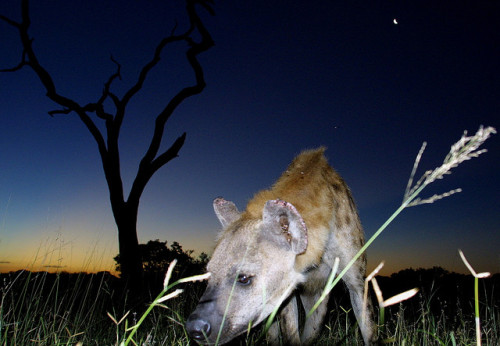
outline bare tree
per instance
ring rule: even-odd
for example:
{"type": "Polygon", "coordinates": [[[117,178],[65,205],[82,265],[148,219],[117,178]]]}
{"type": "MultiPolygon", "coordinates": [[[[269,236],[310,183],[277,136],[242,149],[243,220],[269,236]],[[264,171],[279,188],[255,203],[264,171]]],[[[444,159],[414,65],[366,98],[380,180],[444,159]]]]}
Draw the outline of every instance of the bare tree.
{"type": "Polygon", "coordinates": [[[213,16],[212,0],[186,0],[186,8],[190,24],[188,30],[179,35],[172,31],[171,35],[162,39],[158,44],[151,60],[143,66],[135,83],[120,97],[111,91],[111,86],[115,79],[120,78],[120,64],[111,57],[116,66],[116,70],[105,83],[103,91],[97,101],[83,105],[59,93],[49,72],[40,64],[32,45],[33,41],[28,32],[30,25],[29,0],[22,0],[21,9],[21,23],[0,15],[0,19],[18,30],[23,49],[21,61],[14,67],[0,70],[0,72],[14,72],[26,67],[31,68],[39,78],[46,90],[46,96],[63,108],[50,111],[51,116],[58,114],[76,114],[85,125],[97,143],[109,191],[113,215],[118,229],[119,251],[121,259],[121,275],[132,285],[141,283],[142,268],[136,227],[139,203],[145,187],[155,172],[177,156],[186,139],[186,132],[177,138],[166,151],[161,152],[160,147],[166,123],[176,108],[186,99],[201,92],[205,86],[203,70],[196,56],[214,46],[212,38],[196,12],[195,5],[200,4],[213,16]],[[168,102],[163,110],[156,116],[154,131],[149,146],[140,163],[127,199],[125,196],[121,175],[118,140],[127,105],[142,87],[151,70],[158,64],[162,52],[167,45],[184,40],[189,45],[185,56],[195,74],[196,84],[180,89],[168,102]],[[104,120],[106,130],[101,132],[94,120],[104,120]],[[105,109],[105,103],[108,99],[113,104],[113,111],[105,109]],[[194,35],[198,37],[195,42],[194,35]]]}

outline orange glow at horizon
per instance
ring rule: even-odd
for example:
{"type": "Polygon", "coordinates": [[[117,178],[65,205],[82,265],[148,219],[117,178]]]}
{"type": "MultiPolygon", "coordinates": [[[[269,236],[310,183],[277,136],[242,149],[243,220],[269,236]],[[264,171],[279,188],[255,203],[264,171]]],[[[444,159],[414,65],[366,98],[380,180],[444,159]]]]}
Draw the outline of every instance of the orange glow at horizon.
{"type": "Polygon", "coordinates": [[[60,234],[54,239],[49,239],[41,240],[45,235],[40,235],[39,239],[17,239],[13,240],[7,239],[0,243],[0,272],[8,272],[22,270],[26,270],[36,272],[40,271],[53,272],[67,272],[71,273],[82,272],[93,273],[101,271],[108,271],[116,276],[115,265],[113,258],[117,253],[114,244],[110,246],[108,241],[101,244],[95,242],[86,242],[85,240],[65,242],[62,238],[60,234]]]}
{"type": "MultiPolygon", "coordinates": [[[[48,234],[41,231],[36,237],[0,237],[0,273],[11,272],[21,270],[26,270],[34,272],[45,272],[94,273],[102,271],[107,271],[114,275],[118,275],[115,269],[115,263],[113,259],[118,253],[118,246],[115,232],[107,231],[105,235],[100,235],[98,240],[92,239],[93,235],[89,233],[85,233],[80,230],[66,231],[59,230],[48,234]]],[[[192,239],[176,239],[184,250],[194,250],[193,257],[197,257],[202,251],[211,255],[215,241],[209,240],[215,236],[215,234],[208,234],[204,237],[199,237],[192,239]]],[[[142,244],[148,241],[139,240],[142,244]]],[[[172,241],[168,241],[169,246],[172,241]]]]}

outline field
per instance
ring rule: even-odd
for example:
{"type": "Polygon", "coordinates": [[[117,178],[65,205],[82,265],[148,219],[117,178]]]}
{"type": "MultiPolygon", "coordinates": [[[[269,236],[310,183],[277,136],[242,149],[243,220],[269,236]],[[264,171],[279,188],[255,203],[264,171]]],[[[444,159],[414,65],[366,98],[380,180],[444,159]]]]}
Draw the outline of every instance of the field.
{"type": "MultiPolygon", "coordinates": [[[[148,305],[144,302],[129,310],[124,310],[129,298],[121,288],[119,279],[107,273],[87,274],[50,273],[43,272],[33,273],[24,271],[0,275],[0,345],[120,345],[130,334],[128,328],[136,324],[148,305]]],[[[384,296],[388,297],[414,287],[420,288],[416,296],[385,309],[384,323],[379,325],[379,335],[385,343],[399,345],[476,345],[474,313],[474,282],[472,276],[450,273],[438,267],[430,269],[405,270],[388,277],[377,277],[384,296]]],[[[203,283],[183,283],[183,293],[154,307],[137,330],[130,344],[153,345],[186,345],[190,343],[183,326],[185,320],[194,307],[203,289],[203,283]]],[[[323,345],[346,345],[361,344],[361,340],[351,308],[348,296],[340,284],[333,291],[328,315],[319,342],[323,345]]],[[[481,281],[479,288],[480,298],[481,336],[483,345],[498,345],[500,341],[500,273],[481,281]]],[[[261,326],[235,340],[234,345],[256,345],[265,344],[261,326]]],[[[151,297],[157,294],[160,288],[151,288],[151,297]]]]}

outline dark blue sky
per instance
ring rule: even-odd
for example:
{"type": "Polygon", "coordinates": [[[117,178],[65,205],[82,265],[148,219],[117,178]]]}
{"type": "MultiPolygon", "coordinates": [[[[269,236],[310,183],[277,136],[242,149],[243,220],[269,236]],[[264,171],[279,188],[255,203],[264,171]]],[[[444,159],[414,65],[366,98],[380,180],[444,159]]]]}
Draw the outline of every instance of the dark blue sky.
{"type": "MultiPolygon", "coordinates": [[[[325,1],[258,1],[216,1],[216,17],[202,16],[217,45],[200,57],[207,83],[206,91],[184,103],[167,124],[164,148],[186,130],[188,137],[179,157],[157,173],[145,190],[139,214],[139,238],[143,243],[151,239],[178,241],[186,248],[209,252],[219,226],[210,204],[217,195],[233,200],[241,209],[257,190],[270,186],[300,150],[325,144],[330,163],[341,173],[353,191],[367,235],[371,235],[400,204],[415,157],[423,141],[429,142],[418,175],[439,165],[449,149],[466,128],[472,134],[482,124],[500,128],[500,1],[325,1]]],[[[116,233],[96,145],[87,130],[75,115],[49,117],[47,111],[59,108],[46,98],[44,90],[32,71],[26,68],[16,73],[0,74],[0,271],[27,264],[91,270],[112,264],[111,257],[117,253],[116,233]]],[[[112,89],[120,95],[135,82],[139,69],[151,56],[160,38],[170,33],[177,19],[180,31],[186,27],[182,1],[129,1],[116,2],[68,1],[36,1],[31,4],[32,26],[30,32],[40,61],[52,75],[60,93],[84,104],[98,100],[105,81],[115,70],[110,54],[122,64],[122,81],[116,81],[112,89]]],[[[486,142],[489,152],[457,168],[453,174],[425,190],[423,197],[461,187],[463,192],[435,203],[406,210],[368,250],[370,269],[385,259],[387,272],[404,268],[441,266],[449,270],[465,271],[456,249],[461,248],[478,271],[500,272],[500,169],[500,141],[498,135],[486,142]]],[[[120,142],[124,183],[127,191],[152,133],[153,119],[179,87],[195,81],[183,57],[185,46],[176,45],[162,55],[162,60],[127,111],[120,142]]],[[[0,69],[17,65],[22,52],[16,30],[0,22],[0,69]]],[[[19,20],[20,3],[11,0],[0,3],[0,14],[19,20]]]]}

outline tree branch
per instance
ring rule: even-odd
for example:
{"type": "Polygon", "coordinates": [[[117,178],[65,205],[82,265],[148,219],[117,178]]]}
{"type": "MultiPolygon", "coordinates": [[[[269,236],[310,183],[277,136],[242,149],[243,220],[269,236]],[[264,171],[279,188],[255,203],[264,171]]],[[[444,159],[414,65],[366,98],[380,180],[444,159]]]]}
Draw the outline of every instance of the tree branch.
{"type": "Polygon", "coordinates": [[[117,67],[117,71],[109,77],[108,81],[104,84],[104,88],[101,96],[97,102],[88,104],[84,107],[85,111],[91,112],[95,112],[98,117],[104,120],[112,122],[113,118],[112,114],[105,112],[104,107],[104,101],[109,97],[113,102],[117,110],[120,106],[120,100],[115,94],[110,91],[111,83],[117,78],[121,80],[121,66],[111,55],[111,60],[117,67]]]}
{"type": "Polygon", "coordinates": [[[56,114],[68,114],[74,111],[86,126],[89,131],[97,143],[98,147],[105,169],[106,176],[107,175],[106,168],[110,166],[104,161],[108,158],[106,144],[100,131],[87,113],[87,111],[93,111],[98,108],[91,105],[83,107],[75,101],[62,95],[57,92],[54,81],[49,73],[39,62],[32,45],[33,41],[30,37],[28,31],[31,24],[31,20],[29,14],[29,0],[22,0],[21,7],[21,20],[20,24],[1,15],[0,19],[4,21],[18,29],[23,49],[22,61],[14,68],[3,70],[6,72],[16,71],[25,66],[29,66],[35,73],[46,90],[46,96],[64,109],[51,111],[48,114],[52,116],[56,114]]]}
{"type": "Polygon", "coordinates": [[[31,23],[29,13],[29,0],[22,0],[22,21],[18,23],[4,16],[0,16],[0,20],[18,29],[23,49],[23,53],[19,64],[11,68],[0,70],[4,72],[15,72],[28,65],[35,73],[45,88],[47,97],[62,107],[62,109],[50,111],[49,115],[76,113],[89,130],[97,143],[111,195],[112,200],[123,200],[123,187],[121,181],[118,139],[127,104],[141,89],[150,72],[160,62],[162,50],[173,42],[185,41],[189,47],[186,52],[186,58],[193,71],[195,78],[195,84],[185,87],[172,97],[165,107],[156,117],[153,135],[149,146],[141,161],[127,201],[138,205],[140,197],[146,185],[154,173],[164,165],[177,156],[185,141],[185,133],[174,141],[172,145],[165,151],[158,155],[166,123],[178,106],[186,99],[201,92],[206,86],[202,67],[196,56],[214,46],[212,38],[206,29],[196,11],[196,5],[200,5],[213,15],[212,0],[186,0],[186,8],[190,24],[188,29],[183,34],[175,35],[176,25],[169,36],[162,39],[156,48],[151,60],[142,67],[137,80],[121,99],[111,91],[112,83],[117,79],[121,79],[121,66],[111,55],[111,60],[116,66],[116,70],[105,83],[102,93],[97,101],[83,106],[57,92],[54,81],[48,71],[40,64],[32,46],[33,40],[29,37],[28,30],[31,23]],[[88,113],[94,113],[106,122],[107,136],[106,140],[88,113]],[[117,110],[114,115],[105,111],[104,104],[109,97],[117,110]],[[191,36],[196,30],[201,38],[197,43],[191,36]]]}
{"type": "Polygon", "coordinates": [[[201,92],[204,88],[206,84],[204,78],[203,71],[201,66],[197,59],[197,55],[211,48],[214,44],[212,38],[204,26],[195,10],[195,3],[203,3],[205,8],[207,1],[203,0],[187,0],[187,9],[192,27],[191,32],[196,28],[200,34],[202,38],[199,43],[195,43],[189,36],[184,39],[191,45],[186,53],[186,57],[194,72],[196,80],[196,84],[192,86],[186,87],[177,93],[170,101],[161,113],[156,118],[154,133],[149,148],[140,164],[147,164],[153,161],[157,154],[160,146],[164,131],[165,124],[175,110],[184,100],[201,92]]]}
{"type": "Polygon", "coordinates": [[[21,27],[21,23],[16,22],[16,21],[10,19],[10,18],[3,16],[5,15],[0,15],[0,20],[5,21],[6,23],[19,29],[21,27]]]}
{"type": "Polygon", "coordinates": [[[175,142],[172,144],[170,148],[160,155],[151,163],[151,167],[154,172],[155,172],[168,162],[177,157],[180,150],[184,144],[186,137],[186,133],[184,132],[181,136],[177,138],[175,142]]]}
{"type": "MultiPolygon", "coordinates": [[[[187,0],[187,5],[186,7],[190,22],[190,27],[184,35],[171,37],[163,40],[159,45],[155,53],[155,57],[151,62],[143,68],[139,81],[143,80],[151,67],[158,62],[154,59],[159,59],[161,51],[168,42],[183,40],[187,42],[190,46],[186,53],[186,57],[195,75],[196,85],[186,87],[179,91],[168,103],[161,113],[156,117],[154,132],[148,149],[140,163],[138,172],[132,186],[128,201],[132,201],[140,197],[145,186],[154,173],[164,165],[177,156],[184,143],[186,135],[185,133],[172,144],[169,149],[164,152],[157,157],[163,136],[166,123],[174,111],[184,100],[201,92],[206,86],[202,67],[197,59],[197,55],[207,50],[213,46],[214,42],[211,36],[204,26],[195,9],[195,5],[199,4],[208,10],[209,13],[213,15],[213,11],[208,4],[213,2],[210,0],[187,0]],[[196,29],[201,37],[200,43],[195,42],[190,36],[196,29]]],[[[133,94],[133,89],[131,89],[129,94],[133,94]]]]}
{"type": "Polygon", "coordinates": [[[76,112],[94,137],[98,144],[100,151],[105,151],[104,141],[100,132],[93,122],[88,116],[80,105],[73,100],[63,96],[57,93],[53,79],[44,67],[39,62],[32,46],[33,41],[29,36],[28,32],[31,22],[29,14],[29,4],[28,0],[23,0],[21,7],[21,15],[22,21],[17,23],[1,15],[1,19],[14,26],[18,29],[23,49],[22,61],[14,68],[7,70],[12,71],[18,70],[26,65],[32,69],[42,83],[46,90],[46,95],[56,103],[63,107],[63,110],[52,111],[48,113],[52,116],[55,114],[67,114],[72,111],[76,112]]]}
{"type": "Polygon", "coordinates": [[[64,108],[66,109],[58,110],[49,111],[48,114],[52,117],[57,114],[68,114],[74,111],[72,109],[64,108]]]}
{"type": "Polygon", "coordinates": [[[143,168],[140,174],[138,173],[132,187],[128,200],[129,202],[134,203],[138,202],[143,192],[145,187],[154,173],[167,163],[173,159],[177,157],[180,150],[184,144],[186,137],[185,131],[181,136],[176,139],[169,149],[168,149],[151,163],[147,168],[143,168]]]}
{"type": "Polygon", "coordinates": [[[110,88],[113,81],[117,78],[121,80],[122,79],[121,74],[121,65],[111,56],[110,58],[113,63],[117,66],[117,71],[112,75],[110,77],[106,83],[105,84],[102,96],[101,97],[98,101],[97,103],[102,105],[105,100],[108,96],[112,99],[116,107],[120,102],[117,96],[110,91],[110,88]]]}
{"type": "Polygon", "coordinates": [[[0,72],[15,72],[21,69],[28,64],[26,61],[26,54],[24,50],[23,51],[20,63],[12,68],[0,69],[0,72]]]}
{"type": "MultiPolygon", "coordinates": [[[[19,70],[28,64],[26,60],[26,51],[23,49],[21,60],[19,64],[11,68],[1,69],[0,68],[0,72],[15,72],[19,70]]],[[[0,20],[1,20],[21,31],[23,26],[23,23],[18,23],[2,15],[0,15],[0,20]]]]}

